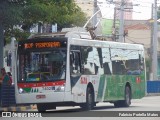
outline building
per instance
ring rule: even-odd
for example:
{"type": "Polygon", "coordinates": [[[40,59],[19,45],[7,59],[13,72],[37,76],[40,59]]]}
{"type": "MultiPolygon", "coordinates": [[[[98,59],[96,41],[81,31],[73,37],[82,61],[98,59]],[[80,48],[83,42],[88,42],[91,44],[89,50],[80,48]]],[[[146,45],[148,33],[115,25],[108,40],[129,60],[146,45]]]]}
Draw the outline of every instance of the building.
{"type": "MultiPolygon", "coordinates": [[[[125,37],[125,42],[130,43],[134,43],[143,44],[145,49],[146,58],[147,62],[147,72],[148,77],[147,77],[149,80],[149,73],[151,64],[151,49],[152,33],[151,22],[150,24],[148,20],[133,20],[133,0],[124,0],[125,4],[124,8],[128,8],[130,9],[125,9],[124,13],[125,37]]],[[[115,23],[113,19],[107,20],[102,19],[101,25],[102,33],[103,36],[106,36],[106,40],[113,40],[111,37],[115,31],[113,28],[114,25],[113,24],[115,23]]],[[[91,16],[93,13],[93,2],[94,0],[88,4],[84,4],[86,0],[77,0],[78,1],[82,1],[81,4],[78,4],[84,12],[86,12],[88,16],[91,16]]],[[[119,4],[115,4],[116,8],[117,8],[115,12],[116,16],[115,21],[118,20],[119,20],[120,16],[119,5],[120,3],[121,5],[121,0],[110,0],[112,1],[119,4]]],[[[158,61],[158,67],[157,65],[159,80],[160,78],[160,47],[158,47],[157,55],[158,61]]],[[[160,32],[158,34],[158,45],[160,45],[160,32]]],[[[118,27],[119,30],[119,25],[117,25],[118,27]]],[[[160,28],[158,29],[160,30],[160,28]]],[[[87,0],[88,1],[90,0],[87,0]]]]}
{"type": "Polygon", "coordinates": [[[125,21],[125,29],[126,35],[124,37],[124,41],[128,43],[134,43],[143,44],[146,50],[147,52],[148,50],[148,52],[146,55],[148,55],[145,57],[149,57],[149,54],[148,56],[149,50],[151,46],[151,27],[147,24],[148,22],[144,20],[138,20],[140,21],[136,20],[137,21],[131,20],[133,21],[125,21]],[[129,24],[130,23],[132,24],[129,24]]]}
{"type": "Polygon", "coordinates": [[[93,0],[74,0],[77,5],[81,8],[84,13],[86,13],[88,18],[92,16],[93,14],[93,2],[94,4],[93,0]]]}

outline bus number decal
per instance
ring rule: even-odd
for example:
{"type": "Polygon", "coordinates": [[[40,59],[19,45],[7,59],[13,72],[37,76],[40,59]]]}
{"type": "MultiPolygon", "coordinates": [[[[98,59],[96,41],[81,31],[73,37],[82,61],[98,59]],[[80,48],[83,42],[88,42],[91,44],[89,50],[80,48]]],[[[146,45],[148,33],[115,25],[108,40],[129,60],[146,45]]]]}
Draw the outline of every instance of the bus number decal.
{"type": "Polygon", "coordinates": [[[88,77],[81,77],[80,83],[83,84],[87,84],[88,83],[87,78],[88,77]]]}
{"type": "Polygon", "coordinates": [[[49,86],[51,87],[43,87],[43,90],[55,90],[55,87],[53,86],[49,86]]]}

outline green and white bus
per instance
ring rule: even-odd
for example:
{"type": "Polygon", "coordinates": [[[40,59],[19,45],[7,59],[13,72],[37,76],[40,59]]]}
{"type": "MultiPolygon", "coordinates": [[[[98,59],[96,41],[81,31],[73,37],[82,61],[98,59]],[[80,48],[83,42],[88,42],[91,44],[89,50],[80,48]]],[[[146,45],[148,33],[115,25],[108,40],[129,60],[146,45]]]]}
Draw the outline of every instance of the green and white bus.
{"type": "Polygon", "coordinates": [[[13,64],[15,73],[14,77],[16,101],[17,104],[37,104],[38,111],[44,111],[48,109],[54,109],[58,106],[80,106],[85,109],[90,110],[99,102],[108,102],[113,103],[115,107],[129,107],[131,103],[131,99],[139,99],[145,96],[145,64],[144,49],[143,45],[97,40],[92,40],[88,34],[77,32],[71,32],[69,33],[46,34],[34,35],[29,39],[22,41],[18,42],[17,49],[13,59],[15,64],[16,61],[15,67],[13,64]]]}

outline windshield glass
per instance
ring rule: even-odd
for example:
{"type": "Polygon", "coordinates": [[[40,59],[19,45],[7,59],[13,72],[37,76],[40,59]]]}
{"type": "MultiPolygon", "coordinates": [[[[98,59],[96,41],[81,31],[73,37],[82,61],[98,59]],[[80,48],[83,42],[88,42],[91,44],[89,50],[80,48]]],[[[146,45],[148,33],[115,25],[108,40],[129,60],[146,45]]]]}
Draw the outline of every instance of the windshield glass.
{"type": "Polygon", "coordinates": [[[65,79],[66,69],[66,50],[53,50],[51,51],[31,51],[33,52],[28,51],[24,53],[20,53],[19,56],[19,65],[20,63],[19,71],[18,76],[19,74],[19,82],[23,82],[38,81],[52,81],[65,79]]]}

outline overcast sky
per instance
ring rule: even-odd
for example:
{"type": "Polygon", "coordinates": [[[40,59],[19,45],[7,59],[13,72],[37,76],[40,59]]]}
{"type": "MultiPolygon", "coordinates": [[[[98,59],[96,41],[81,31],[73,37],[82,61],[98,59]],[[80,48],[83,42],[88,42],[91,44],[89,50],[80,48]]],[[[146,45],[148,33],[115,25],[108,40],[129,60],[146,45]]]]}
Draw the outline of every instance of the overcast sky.
{"type": "MultiPolygon", "coordinates": [[[[151,6],[153,2],[154,4],[154,0],[132,0],[133,2],[133,4],[139,4],[138,6],[134,6],[133,9],[134,13],[133,11],[133,19],[144,20],[150,19],[151,17],[151,6]]],[[[106,2],[107,3],[106,1],[108,0],[98,0],[100,3],[101,1],[100,6],[100,7],[102,11],[103,17],[112,19],[113,17],[114,9],[114,5],[110,5],[108,4],[107,6],[106,2]]],[[[125,0],[123,1],[128,1],[126,0],[125,0]]],[[[158,0],[157,0],[158,2],[160,1],[158,0]]],[[[160,5],[159,3],[158,5],[160,5]]]]}

